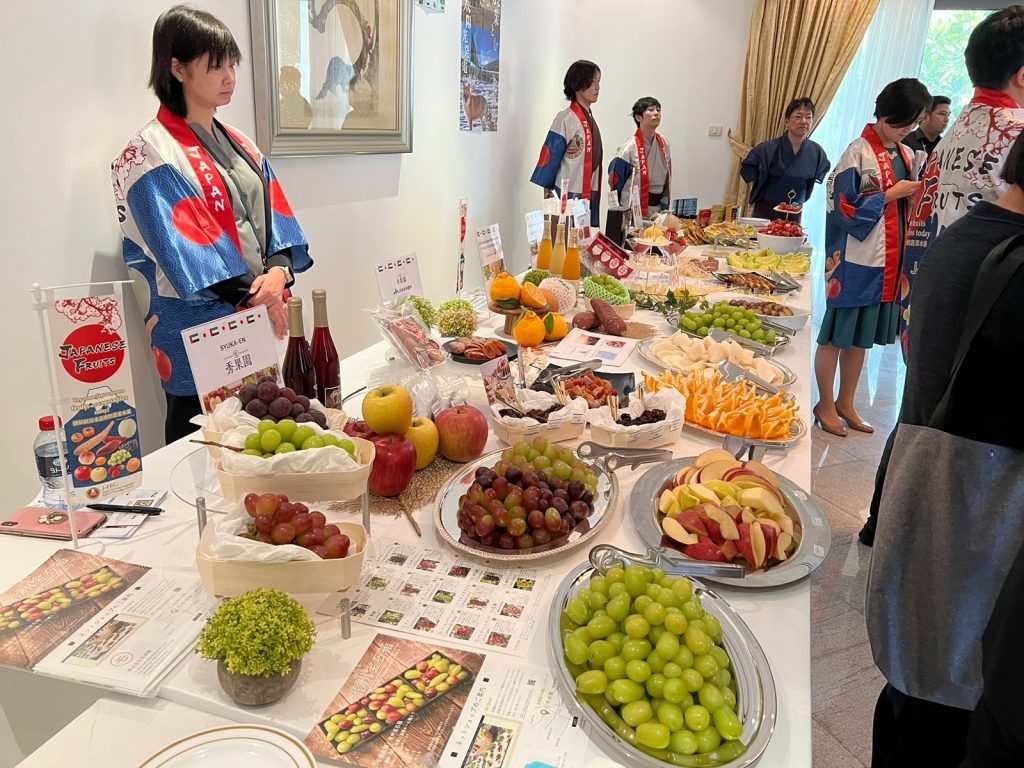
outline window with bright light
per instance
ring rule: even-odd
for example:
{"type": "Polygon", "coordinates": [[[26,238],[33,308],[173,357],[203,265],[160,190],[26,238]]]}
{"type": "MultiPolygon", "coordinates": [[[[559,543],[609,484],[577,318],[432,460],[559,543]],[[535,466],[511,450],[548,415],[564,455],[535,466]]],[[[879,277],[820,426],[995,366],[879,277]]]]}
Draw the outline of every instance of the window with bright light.
{"type": "Polygon", "coordinates": [[[920,78],[932,95],[945,95],[951,99],[951,113],[955,117],[969,101],[973,92],[964,61],[964,54],[971,31],[992,11],[982,10],[936,10],[930,17],[920,78]]]}

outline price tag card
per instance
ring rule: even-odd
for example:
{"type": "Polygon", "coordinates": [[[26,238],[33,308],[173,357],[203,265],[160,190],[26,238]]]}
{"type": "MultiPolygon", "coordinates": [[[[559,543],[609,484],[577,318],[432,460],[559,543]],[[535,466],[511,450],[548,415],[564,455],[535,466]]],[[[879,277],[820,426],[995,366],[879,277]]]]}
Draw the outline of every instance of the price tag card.
{"type": "Polygon", "coordinates": [[[578,229],[581,242],[585,242],[589,241],[591,234],[590,226],[591,224],[591,218],[590,201],[582,198],[576,198],[573,202],[573,225],[578,229]]]}
{"type": "Polygon", "coordinates": [[[236,393],[245,383],[255,383],[263,376],[272,376],[279,380],[278,356],[274,334],[265,307],[255,306],[213,321],[181,331],[188,360],[200,397],[203,414],[210,414],[222,401],[236,393]]]}
{"type": "Polygon", "coordinates": [[[409,296],[423,294],[422,284],[416,254],[409,254],[404,256],[378,262],[375,266],[375,271],[381,303],[385,306],[391,306],[409,296]]]}
{"type": "Polygon", "coordinates": [[[540,210],[526,213],[525,218],[527,233],[527,239],[531,246],[538,244],[543,237],[544,219],[544,212],[540,210]]]}
{"type": "Polygon", "coordinates": [[[499,229],[499,225],[496,223],[476,230],[478,249],[478,253],[481,269],[485,282],[489,284],[494,277],[505,270],[505,266],[499,229]]]}

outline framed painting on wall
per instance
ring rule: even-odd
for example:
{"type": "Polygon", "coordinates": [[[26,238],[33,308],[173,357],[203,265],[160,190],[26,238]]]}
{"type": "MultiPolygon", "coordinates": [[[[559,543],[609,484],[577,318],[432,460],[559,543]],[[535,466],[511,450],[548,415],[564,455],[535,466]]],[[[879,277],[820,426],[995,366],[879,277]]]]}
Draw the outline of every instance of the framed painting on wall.
{"type": "Polygon", "coordinates": [[[325,155],[355,153],[374,154],[412,152],[412,48],[413,0],[250,0],[255,86],[257,142],[262,152],[271,157],[325,155]]]}

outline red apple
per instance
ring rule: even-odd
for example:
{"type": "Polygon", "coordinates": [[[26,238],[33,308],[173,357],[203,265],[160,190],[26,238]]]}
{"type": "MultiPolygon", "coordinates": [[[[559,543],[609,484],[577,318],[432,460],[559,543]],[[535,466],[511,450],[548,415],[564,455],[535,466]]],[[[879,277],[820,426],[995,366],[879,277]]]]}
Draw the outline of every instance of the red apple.
{"type": "Polygon", "coordinates": [[[407,488],[414,474],[416,461],[416,449],[412,442],[400,435],[394,434],[374,435],[375,455],[368,481],[369,490],[379,496],[397,496],[407,488]]]}
{"type": "Polygon", "coordinates": [[[364,439],[371,440],[377,435],[368,425],[364,420],[351,420],[346,422],[343,428],[344,433],[351,437],[359,437],[364,439]]]}
{"type": "Polygon", "coordinates": [[[449,460],[459,462],[468,462],[482,455],[488,436],[488,423],[482,412],[473,406],[460,405],[443,410],[437,415],[435,422],[439,435],[439,445],[441,454],[449,460]]]}

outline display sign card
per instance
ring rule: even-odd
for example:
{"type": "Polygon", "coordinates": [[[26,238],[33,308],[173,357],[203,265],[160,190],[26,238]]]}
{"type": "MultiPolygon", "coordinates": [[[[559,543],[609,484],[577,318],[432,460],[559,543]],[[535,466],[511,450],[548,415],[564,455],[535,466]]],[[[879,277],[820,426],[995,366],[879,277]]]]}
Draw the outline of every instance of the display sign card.
{"type": "Polygon", "coordinates": [[[271,376],[279,380],[278,355],[273,331],[265,308],[257,305],[216,320],[183,330],[182,336],[190,367],[199,393],[203,414],[209,414],[224,400],[236,394],[245,383],[257,383],[262,376],[271,376]]]}
{"type": "Polygon", "coordinates": [[[494,359],[481,364],[480,371],[489,406],[497,403],[497,394],[502,387],[512,387],[512,375],[508,355],[502,355],[494,359]]]}
{"type": "Polygon", "coordinates": [[[63,468],[57,456],[38,459],[40,473],[59,478],[64,471],[69,475],[70,503],[84,504],[128,491],[138,486],[141,480],[142,454],[127,341],[123,334],[123,297],[118,286],[114,294],[53,300],[46,309],[51,353],[56,355],[55,376],[68,451],[63,468]]]}
{"type": "Polygon", "coordinates": [[[636,340],[596,333],[574,327],[569,333],[551,352],[551,357],[582,362],[596,358],[601,359],[605,367],[617,367],[623,365],[637,344],[636,340]]]}
{"type": "Polygon", "coordinates": [[[380,299],[383,306],[392,306],[413,295],[423,296],[422,283],[416,255],[412,253],[397,258],[389,259],[376,263],[375,271],[380,299]]]}
{"type": "Polygon", "coordinates": [[[536,264],[539,251],[539,243],[543,236],[544,220],[544,215],[543,211],[539,210],[530,212],[525,215],[527,240],[530,251],[530,264],[536,264]]]}
{"type": "Polygon", "coordinates": [[[574,222],[573,226],[580,230],[580,236],[581,240],[587,240],[590,236],[590,225],[591,219],[590,202],[582,198],[576,198],[573,202],[573,209],[572,213],[574,222]]]}
{"type": "Polygon", "coordinates": [[[499,229],[499,225],[496,223],[485,227],[478,228],[476,232],[478,248],[478,253],[481,269],[485,281],[488,285],[494,277],[505,270],[505,265],[499,229]]]}

